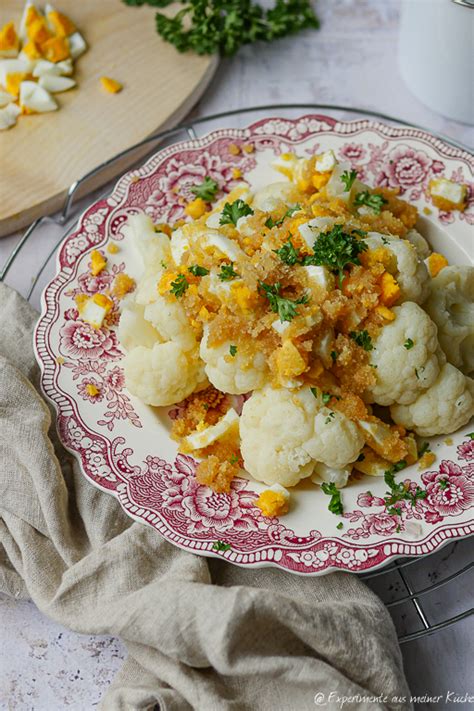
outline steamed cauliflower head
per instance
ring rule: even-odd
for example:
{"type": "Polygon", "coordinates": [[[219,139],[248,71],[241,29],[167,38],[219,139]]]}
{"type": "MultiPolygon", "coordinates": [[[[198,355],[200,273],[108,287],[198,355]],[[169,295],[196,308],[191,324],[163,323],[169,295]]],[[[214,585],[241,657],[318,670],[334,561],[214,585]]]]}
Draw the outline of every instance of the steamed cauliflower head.
{"type": "Polygon", "coordinates": [[[129,217],[125,227],[125,231],[131,238],[131,243],[139,256],[141,257],[144,267],[155,267],[160,266],[162,261],[168,263],[171,257],[170,242],[169,238],[166,234],[155,231],[153,222],[149,216],[143,213],[139,213],[129,217]]]}
{"type": "Polygon", "coordinates": [[[429,275],[425,264],[418,254],[416,248],[410,241],[373,232],[369,232],[365,240],[369,249],[385,248],[394,256],[394,265],[389,270],[399,284],[400,290],[399,302],[410,301],[422,304],[427,297],[429,289],[429,275]]]}
{"type": "Polygon", "coordinates": [[[294,206],[297,202],[297,192],[294,185],[290,182],[279,181],[279,182],[272,183],[257,191],[254,196],[252,205],[254,209],[259,209],[263,211],[270,212],[278,207],[282,201],[287,207],[294,206]]]}
{"type": "Polygon", "coordinates": [[[474,266],[448,266],[441,270],[437,276],[431,280],[431,291],[424,307],[438,327],[438,337],[442,348],[449,362],[468,375],[474,373],[474,266]]]}
{"type": "Polygon", "coordinates": [[[474,415],[474,381],[467,377],[451,364],[447,362],[441,369],[438,377],[430,388],[421,393],[414,402],[408,405],[395,405],[391,407],[391,416],[396,423],[414,431],[422,437],[427,437],[454,432],[469,422],[474,415]]]}
{"type": "Polygon", "coordinates": [[[143,346],[150,348],[156,343],[164,340],[150,322],[145,319],[145,307],[137,303],[132,296],[124,300],[117,332],[119,342],[125,351],[129,351],[138,346],[143,346]]]}
{"type": "Polygon", "coordinates": [[[312,474],[317,460],[331,467],[342,468],[357,458],[364,444],[364,440],[353,423],[340,413],[333,412],[319,401],[307,387],[293,393],[284,388],[278,389],[267,386],[256,392],[245,402],[240,420],[241,449],[246,470],[256,479],[270,485],[276,483],[286,486],[292,486],[302,479],[312,474]]]}
{"type": "Polygon", "coordinates": [[[416,400],[420,392],[430,387],[437,378],[440,368],[439,359],[443,357],[439,350],[436,326],[422,308],[411,302],[406,302],[393,309],[396,316],[395,320],[384,326],[373,343],[373,348],[370,352],[370,362],[374,367],[376,382],[366,393],[366,400],[381,405],[390,405],[394,403],[408,404],[416,400]]]}
{"type": "Polygon", "coordinates": [[[242,394],[263,387],[268,378],[268,368],[264,354],[259,351],[241,353],[237,345],[237,353],[233,357],[230,353],[231,343],[227,341],[215,347],[209,347],[208,342],[208,327],[205,325],[200,347],[200,357],[204,361],[206,374],[212,385],[223,392],[231,394],[242,394]]]}
{"type": "Polygon", "coordinates": [[[151,348],[143,346],[138,346],[131,350],[122,361],[128,390],[146,404],[154,406],[167,406],[180,401],[187,397],[206,380],[202,364],[199,359],[196,351],[184,351],[178,343],[171,341],[163,343],[157,343],[151,348]]]}

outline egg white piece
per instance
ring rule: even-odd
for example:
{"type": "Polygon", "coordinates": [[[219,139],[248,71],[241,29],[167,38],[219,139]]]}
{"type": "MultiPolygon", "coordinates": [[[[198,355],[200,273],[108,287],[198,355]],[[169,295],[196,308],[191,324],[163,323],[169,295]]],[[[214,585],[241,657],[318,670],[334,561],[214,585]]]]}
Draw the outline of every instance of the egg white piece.
{"type": "Polygon", "coordinates": [[[73,62],[71,58],[69,58],[56,63],[55,66],[60,72],[60,74],[68,76],[72,75],[73,71],[73,62]]]}
{"type": "Polygon", "coordinates": [[[328,172],[332,170],[335,166],[337,164],[337,160],[333,150],[328,150],[322,154],[316,159],[315,166],[317,172],[328,172]]]}
{"type": "Polygon", "coordinates": [[[15,100],[14,96],[8,92],[1,89],[0,90],[0,108],[2,108],[6,106],[15,100]]]}
{"type": "Polygon", "coordinates": [[[60,68],[54,63],[44,59],[38,59],[32,71],[33,76],[36,78],[48,75],[53,75],[60,76],[61,72],[60,68]]]}
{"type": "Polygon", "coordinates": [[[185,440],[188,447],[194,450],[201,449],[209,445],[227,433],[234,423],[238,422],[239,417],[235,410],[232,407],[216,424],[200,431],[196,431],[187,436],[185,440]]]}
{"type": "Polygon", "coordinates": [[[0,61],[0,84],[4,86],[6,85],[7,74],[20,73],[28,73],[31,71],[33,64],[31,61],[27,61],[22,59],[4,59],[0,61]]]}
{"type": "Polygon", "coordinates": [[[334,483],[338,489],[345,487],[351,472],[351,466],[339,469],[328,466],[322,463],[315,463],[314,472],[311,478],[312,482],[317,484],[328,483],[334,483]]]}
{"type": "MultiPolygon", "coordinates": [[[[20,39],[24,42],[28,39],[27,35],[26,20],[28,9],[31,7],[35,7],[34,3],[29,0],[25,4],[25,5],[20,23],[19,30],[19,35],[20,39]]],[[[35,8],[40,15],[42,14],[39,8],[35,8]]]]}
{"type": "Polygon", "coordinates": [[[69,49],[72,58],[76,59],[84,53],[87,49],[87,45],[82,35],[77,31],[68,37],[69,49]]]}
{"type": "Polygon", "coordinates": [[[335,218],[327,217],[316,217],[301,225],[299,225],[298,230],[300,235],[304,240],[306,244],[309,248],[313,248],[315,240],[318,234],[325,231],[334,224],[335,218]]]}
{"type": "Polygon", "coordinates": [[[49,92],[37,83],[32,81],[23,81],[20,85],[20,105],[39,113],[43,113],[56,110],[58,106],[56,102],[49,92]]]}
{"type": "Polygon", "coordinates": [[[314,283],[328,291],[334,288],[334,277],[331,273],[326,267],[322,266],[313,265],[303,266],[307,274],[309,281],[314,283]]]}
{"type": "Polygon", "coordinates": [[[59,93],[70,89],[76,86],[76,82],[72,79],[68,77],[49,75],[44,75],[39,78],[39,85],[51,93],[59,93]]]}
{"type": "Polygon", "coordinates": [[[433,181],[433,184],[430,188],[430,192],[432,196],[443,198],[455,204],[461,203],[464,198],[464,187],[463,185],[447,179],[443,178],[433,181]]]}
{"type": "Polygon", "coordinates": [[[5,130],[15,125],[16,124],[18,115],[21,113],[21,109],[14,103],[10,103],[4,108],[0,109],[0,130],[5,130]]]}

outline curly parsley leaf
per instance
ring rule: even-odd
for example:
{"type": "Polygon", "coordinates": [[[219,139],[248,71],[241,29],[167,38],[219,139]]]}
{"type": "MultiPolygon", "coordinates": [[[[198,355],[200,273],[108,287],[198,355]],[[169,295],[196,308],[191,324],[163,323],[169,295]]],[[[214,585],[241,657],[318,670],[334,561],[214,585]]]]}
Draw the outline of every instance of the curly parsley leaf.
{"type": "Polygon", "coordinates": [[[286,218],[291,216],[302,208],[298,203],[294,206],[289,208],[286,212],[281,218],[277,220],[273,220],[271,216],[265,221],[265,226],[270,229],[275,226],[281,226],[286,218]]]}
{"type": "Polygon", "coordinates": [[[205,268],[198,265],[193,265],[189,267],[188,266],[188,271],[195,276],[198,277],[207,276],[205,275],[209,274],[209,270],[205,268]]]}
{"type": "Polygon", "coordinates": [[[414,346],[414,342],[411,338],[407,338],[407,339],[403,345],[406,350],[410,350],[414,346]]]}
{"type": "Polygon", "coordinates": [[[306,304],[309,296],[305,295],[295,300],[288,299],[280,295],[281,286],[280,282],[270,285],[260,281],[259,286],[268,300],[271,308],[273,312],[278,313],[281,322],[290,321],[296,316],[297,312],[296,306],[300,304],[306,304]]]}
{"type": "Polygon", "coordinates": [[[332,397],[331,393],[327,392],[323,392],[322,395],[322,401],[324,405],[328,404],[330,401],[332,397]]]}
{"type": "Polygon", "coordinates": [[[407,465],[406,460],[401,460],[393,465],[390,469],[385,472],[384,476],[384,480],[390,490],[384,498],[385,505],[388,513],[395,515],[401,515],[402,511],[400,507],[394,506],[401,501],[406,500],[410,502],[413,507],[418,500],[426,498],[427,492],[423,490],[418,486],[412,491],[409,484],[404,482],[395,482],[395,473],[404,469],[407,465]]]}
{"type": "Polygon", "coordinates": [[[361,347],[366,351],[370,351],[373,350],[373,346],[371,338],[367,330],[363,330],[358,332],[354,331],[349,332],[349,337],[357,343],[361,347]]]}
{"type": "Polygon", "coordinates": [[[206,176],[203,182],[192,187],[191,188],[191,192],[197,197],[202,199],[206,202],[211,202],[215,197],[218,190],[218,183],[214,180],[208,176],[206,176]]]}
{"type": "Polygon", "coordinates": [[[296,264],[301,262],[301,255],[299,250],[295,248],[290,238],[278,250],[273,250],[280,258],[283,262],[289,266],[293,266],[296,264]]]}
{"type": "Polygon", "coordinates": [[[232,203],[226,203],[223,208],[219,224],[221,225],[232,224],[235,226],[240,218],[248,215],[252,215],[253,211],[251,207],[241,199],[238,199],[232,203]]]}
{"type": "Polygon", "coordinates": [[[426,453],[430,451],[430,443],[428,442],[424,442],[421,446],[418,452],[418,457],[420,458],[426,453]]]}
{"type": "Polygon", "coordinates": [[[212,549],[218,551],[224,551],[224,552],[231,549],[231,545],[220,540],[216,540],[213,544],[212,549]]]}
{"type": "Polygon", "coordinates": [[[230,344],[229,351],[230,355],[234,358],[237,353],[237,346],[232,344],[231,346],[230,344]]]}
{"type": "Polygon", "coordinates": [[[233,261],[229,264],[222,264],[218,277],[222,281],[229,281],[239,276],[239,274],[234,270],[233,265],[233,261]]]}
{"type": "Polygon", "coordinates": [[[362,240],[355,237],[353,233],[344,232],[342,225],[339,224],[334,226],[331,230],[320,235],[313,245],[313,254],[305,257],[304,262],[307,265],[319,265],[326,266],[339,275],[339,283],[341,287],[344,274],[344,269],[350,265],[360,265],[359,254],[368,249],[367,243],[362,240]]]}
{"type": "Polygon", "coordinates": [[[343,511],[343,506],[340,492],[334,483],[327,483],[325,482],[321,484],[322,491],[327,495],[331,497],[328,507],[329,511],[337,515],[342,515],[343,511]]]}
{"type": "Polygon", "coordinates": [[[170,292],[178,298],[184,295],[185,291],[189,288],[189,283],[186,278],[184,274],[179,274],[173,282],[171,282],[171,287],[170,292]]]}
{"type": "Polygon", "coordinates": [[[354,202],[355,207],[366,206],[373,210],[377,214],[381,214],[382,206],[388,202],[382,195],[371,193],[367,190],[365,190],[356,194],[354,202]]]}
{"type": "Polygon", "coordinates": [[[341,174],[340,178],[343,183],[345,187],[345,192],[349,192],[353,184],[357,177],[357,171],[352,170],[350,171],[345,171],[341,174]]]}

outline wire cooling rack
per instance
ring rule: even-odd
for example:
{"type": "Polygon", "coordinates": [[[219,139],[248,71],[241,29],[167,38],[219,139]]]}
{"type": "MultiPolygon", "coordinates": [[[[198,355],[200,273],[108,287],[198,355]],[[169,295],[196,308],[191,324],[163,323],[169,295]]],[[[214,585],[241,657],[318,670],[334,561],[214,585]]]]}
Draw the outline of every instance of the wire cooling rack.
{"type": "MultiPolygon", "coordinates": [[[[0,280],[14,287],[30,301],[34,307],[38,307],[42,290],[54,274],[57,249],[60,243],[74,230],[78,215],[90,201],[110,194],[112,184],[100,192],[91,192],[94,186],[105,184],[105,177],[118,164],[130,168],[142,162],[157,149],[184,139],[196,138],[217,127],[243,127],[251,121],[271,115],[293,118],[304,112],[325,111],[338,119],[365,117],[379,119],[394,125],[409,125],[388,115],[348,107],[322,104],[289,104],[254,107],[221,113],[192,120],[175,128],[160,132],[119,154],[72,184],[67,192],[62,211],[54,217],[41,217],[28,228],[13,250],[0,272],[0,280]]],[[[407,643],[437,632],[467,618],[474,613],[474,608],[469,608],[472,595],[474,564],[472,557],[472,538],[450,544],[433,554],[422,558],[398,560],[380,570],[362,576],[366,582],[382,599],[390,611],[398,632],[400,643],[407,643]]],[[[435,134],[449,144],[469,150],[464,146],[445,136],[435,134]]]]}

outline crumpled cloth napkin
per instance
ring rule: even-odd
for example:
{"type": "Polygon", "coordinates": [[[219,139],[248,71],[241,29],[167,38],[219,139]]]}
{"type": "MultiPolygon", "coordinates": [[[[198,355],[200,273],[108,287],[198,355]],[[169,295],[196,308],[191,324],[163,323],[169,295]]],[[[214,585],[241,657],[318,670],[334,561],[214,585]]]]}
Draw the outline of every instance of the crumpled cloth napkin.
{"type": "Polygon", "coordinates": [[[128,518],[115,499],[91,486],[81,474],[74,459],[63,450],[55,433],[50,410],[37,391],[39,375],[32,349],[32,330],[38,314],[19,295],[0,283],[0,591],[16,598],[31,598],[44,614],[79,633],[120,635],[130,655],[102,702],[103,711],[153,709],[157,703],[161,711],[249,711],[301,711],[317,708],[342,708],[336,697],[353,697],[344,709],[410,709],[412,704],[391,699],[409,696],[393,624],[382,602],[356,577],[342,572],[319,578],[302,578],[272,569],[247,570],[189,554],[164,541],[156,531],[128,518]]]}

